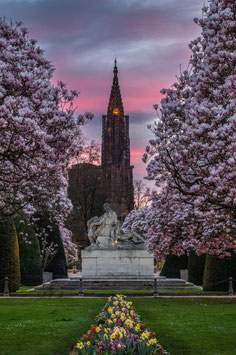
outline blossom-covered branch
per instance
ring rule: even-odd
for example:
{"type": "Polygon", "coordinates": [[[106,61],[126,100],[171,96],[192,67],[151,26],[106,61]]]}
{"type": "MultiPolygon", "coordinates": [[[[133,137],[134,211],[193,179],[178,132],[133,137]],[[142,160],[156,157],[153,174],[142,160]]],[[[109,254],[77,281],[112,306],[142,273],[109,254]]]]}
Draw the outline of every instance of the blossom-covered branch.
{"type": "MultiPolygon", "coordinates": [[[[151,127],[154,137],[147,148],[143,160],[149,162],[147,168],[148,178],[154,180],[157,186],[164,188],[162,193],[154,195],[152,207],[146,218],[149,240],[149,248],[157,253],[161,250],[166,254],[171,250],[178,254],[192,246],[199,252],[224,253],[230,248],[236,248],[235,242],[236,220],[236,130],[236,119],[235,84],[236,80],[235,33],[236,24],[235,17],[235,5],[233,0],[211,0],[209,6],[204,6],[202,19],[193,19],[202,29],[201,36],[191,42],[189,46],[192,51],[192,56],[190,62],[190,69],[184,71],[170,89],[163,89],[162,93],[166,96],[162,99],[158,120],[151,127]]],[[[154,105],[154,109],[158,112],[158,105],[154,105]]]]}
{"type": "Polygon", "coordinates": [[[70,203],[66,196],[67,186],[65,175],[70,156],[78,153],[78,148],[73,142],[78,126],[93,118],[90,113],[74,118],[73,100],[79,94],[74,90],[69,91],[64,83],[60,81],[55,88],[51,83],[54,68],[50,62],[44,58],[43,52],[37,45],[36,40],[29,38],[26,29],[19,23],[9,23],[1,19],[0,24],[0,143],[0,216],[10,216],[23,209],[25,213],[31,214],[40,206],[47,206],[48,210],[60,219],[67,215],[71,207],[70,203]]]}

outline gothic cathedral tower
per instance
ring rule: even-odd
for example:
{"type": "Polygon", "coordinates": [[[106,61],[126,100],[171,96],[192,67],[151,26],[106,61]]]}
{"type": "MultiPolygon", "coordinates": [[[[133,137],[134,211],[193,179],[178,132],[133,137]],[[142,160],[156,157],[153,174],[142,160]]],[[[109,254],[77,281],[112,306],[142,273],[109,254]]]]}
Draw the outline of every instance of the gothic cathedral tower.
{"type": "Polygon", "coordinates": [[[107,201],[117,213],[117,214],[121,220],[134,208],[133,185],[133,166],[130,166],[130,149],[129,126],[129,116],[125,115],[118,81],[118,72],[117,63],[115,59],[113,83],[110,95],[107,114],[102,116],[103,123],[102,130],[102,182],[103,190],[106,195],[106,199],[107,201]]]}

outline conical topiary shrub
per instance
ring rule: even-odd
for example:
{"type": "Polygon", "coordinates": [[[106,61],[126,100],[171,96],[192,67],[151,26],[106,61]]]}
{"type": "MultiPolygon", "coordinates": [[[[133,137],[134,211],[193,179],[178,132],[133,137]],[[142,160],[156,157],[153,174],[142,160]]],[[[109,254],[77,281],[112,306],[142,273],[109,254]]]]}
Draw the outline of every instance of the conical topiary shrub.
{"type": "MultiPolygon", "coordinates": [[[[232,256],[230,257],[220,258],[214,255],[207,255],[206,260],[204,272],[203,283],[203,291],[229,291],[229,285],[228,280],[231,276],[236,282],[236,259],[236,254],[232,252],[232,256]]],[[[235,289],[236,283],[235,281],[234,283],[235,289]]]]}
{"type": "Polygon", "coordinates": [[[180,270],[188,269],[187,268],[188,263],[188,259],[187,255],[184,255],[178,256],[170,254],[170,255],[167,256],[163,267],[161,271],[160,276],[164,276],[168,278],[180,278],[180,270]]]}
{"type": "Polygon", "coordinates": [[[7,217],[0,220],[0,292],[4,292],[4,278],[7,277],[9,278],[9,291],[14,292],[18,290],[20,286],[20,270],[19,249],[18,240],[14,222],[12,217],[7,217]]]}
{"type": "Polygon", "coordinates": [[[196,285],[203,285],[203,278],[205,263],[206,258],[206,254],[203,254],[199,256],[195,253],[195,251],[191,249],[189,253],[188,260],[188,281],[196,285]]]}
{"type": "Polygon", "coordinates": [[[14,219],[15,224],[17,232],[19,244],[20,261],[21,283],[24,285],[30,285],[34,286],[42,283],[42,264],[40,256],[40,248],[38,239],[34,230],[29,224],[27,220],[22,218],[21,216],[17,215],[14,219]]]}

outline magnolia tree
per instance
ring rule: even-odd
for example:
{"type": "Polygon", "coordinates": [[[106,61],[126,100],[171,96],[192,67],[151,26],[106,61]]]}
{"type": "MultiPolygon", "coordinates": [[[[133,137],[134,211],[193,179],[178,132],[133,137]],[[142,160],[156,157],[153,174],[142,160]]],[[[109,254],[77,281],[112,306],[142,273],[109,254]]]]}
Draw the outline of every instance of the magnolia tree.
{"type": "MultiPolygon", "coordinates": [[[[154,138],[146,149],[144,161],[150,160],[147,168],[148,178],[154,180],[157,186],[163,188],[162,193],[154,195],[152,207],[146,217],[147,231],[149,238],[149,249],[158,253],[160,249],[165,255],[171,251],[177,254],[182,253],[192,245],[199,254],[204,252],[225,255],[227,249],[236,248],[235,242],[236,218],[236,141],[235,86],[236,78],[235,65],[236,61],[235,50],[235,0],[211,0],[209,6],[203,6],[203,19],[193,19],[202,29],[201,36],[191,42],[189,46],[192,51],[189,69],[181,73],[178,82],[173,84],[173,88],[161,90],[165,97],[162,101],[158,119],[151,128],[154,138]]],[[[158,110],[157,104],[153,107],[158,110]]]]}
{"type": "Polygon", "coordinates": [[[47,237],[46,236],[42,236],[41,239],[41,245],[40,256],[42,264],[42,271],[44,272],[47,266],[53,259],[57,253],[58,249],[58,245],[56,243],[50,242],[47,241],[47,237]]]}
{"type": "Polygon", "coordinates": [[[162,192],[153,196],[153,202],[146,215],[145,222],[145,237],[148,241],[147,243],[149,251],[154,253],[158,258],[171,253],[178,255],[184,254],[185,251],[194,248],[197,254],[208,253],[219,255],[228,255],[227,249],[232,248],[234,236],[227,233],[219,224],[217,236],[210,229],[211,224],[216,226],[220,215],[213,215],[207,218],[196,216],[194,205],[189,199],[188,203],[182,200],[182,196],[179,192],[165,187],[162,192]]]}
{"type": "Polygon", "coordinates": [[[80,134],[79,126],[93,117],[90,113],[74,118],[73,99],[79,95],[75,90],[68,91],[64,82],[58,82],[57,88],[50,83],[53,74],[54,68],[50,62],[44,58],[43,52],[37,45],[35,40],[28,37],[26,29],[19,23],[9,23],[0,19],[0,139],[1,143],[0,152],[0,218],[11,216],[22,209],[26,214],[31,214],[42,205],[60,221],[67,215],[71,207],[70,202],[67,197],[67,190],[66,169],[70,156],[78,154],[78,148],[73,142],[75,137],[80,134]]]}
{"type": "Polygon", "coordinates": [[[146,206],[141,208],[140,209],[131,211],[126,217],[124,222],[122,226],[123,229],[128,232],[134,232],[146,237],[147,230],[146,227],[146,217],[149,211],[150,207],[146,206]]]}
{"type": "Polygon", "coordinates": [[[76,257],[76,244],[72,242],[72,232],[63,226],[59,226],[61,227],[59,228],[61,237],[66,254],[69,261],[75,261],[76,257]]]}

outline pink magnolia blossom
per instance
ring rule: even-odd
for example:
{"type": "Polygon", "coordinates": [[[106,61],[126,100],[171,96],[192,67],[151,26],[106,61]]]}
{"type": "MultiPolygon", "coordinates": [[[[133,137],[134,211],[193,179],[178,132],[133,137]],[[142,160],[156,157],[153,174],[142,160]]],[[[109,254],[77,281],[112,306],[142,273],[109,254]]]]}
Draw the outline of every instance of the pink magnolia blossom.
{"type": "MultiPolygon", "coordinates": [[[[157,254],[167,254],[171,251],[177,255],[192,247],[199,253],[210,253],[227,255],[227,250],[231,248],[236,249],[235,239],[236,223],[236,129],[236,117],[235,84],[236,80],[235,33],[236,26],[235,15],[235,0],[211,0],[208,6],[204,6],[202,19],[193,19],[202,29],[201,36],[191,42],[189,46],[192,51],[189,69],[182,72],[177,83],[174,83],[171,89],[163,89],[162,93],[166,96],[162,99],[158,120],[151,127],[154,136],[143,157],[143,161],[149,161],[147,167],[148,179],[154,180],[157,186],[163,189],[161,193],[153,196],[152,206],[146,216],[146,224],[149,249],[157,254]]],[[[157,111],[157,104],[153,107],[157,111]]]]}
{"type": "Polygon", "coordinates": [[[123,229],[128,232],[134,232],[144,236],[146,235],[146,216],[149,210],[149,208],[150,207],[146,206],[141,208],[140,209],[131,211],[126,217],[124,222],[122,226],[123,229]]]}
{"type": "Polygon", "coordinates": [[[90,113],[74,118],[73,100],[79,94],[74,90],[68,91],[66,86],[61,80],[55,88],[51,83],[54,67],[48,60],[44,58],[43,51],[37,46],[37,42],[27,36],[27,30],[18,23],[9,23],[0,19],[0,139],[1,143],[0,150],[0,216],[10,216],[21,210],[28,214],[33,214],[37,208],[45,207],[61,221],[66,216],[71,208],[71,204],[67,197],[67,190],[66,169],[70,155],[76,154],[78,147],[72,142],[78,131],[79,126],[93,117],[90,113]]]}
{"type": "Polygon", "coordinates": [[[72,232],[62,226],[60,226],[59,231],[60,229],[60,233],[64,248],[69,260],[72,261],[74,261],[76,257],[76,244],[72,242],[72,232]]]}

